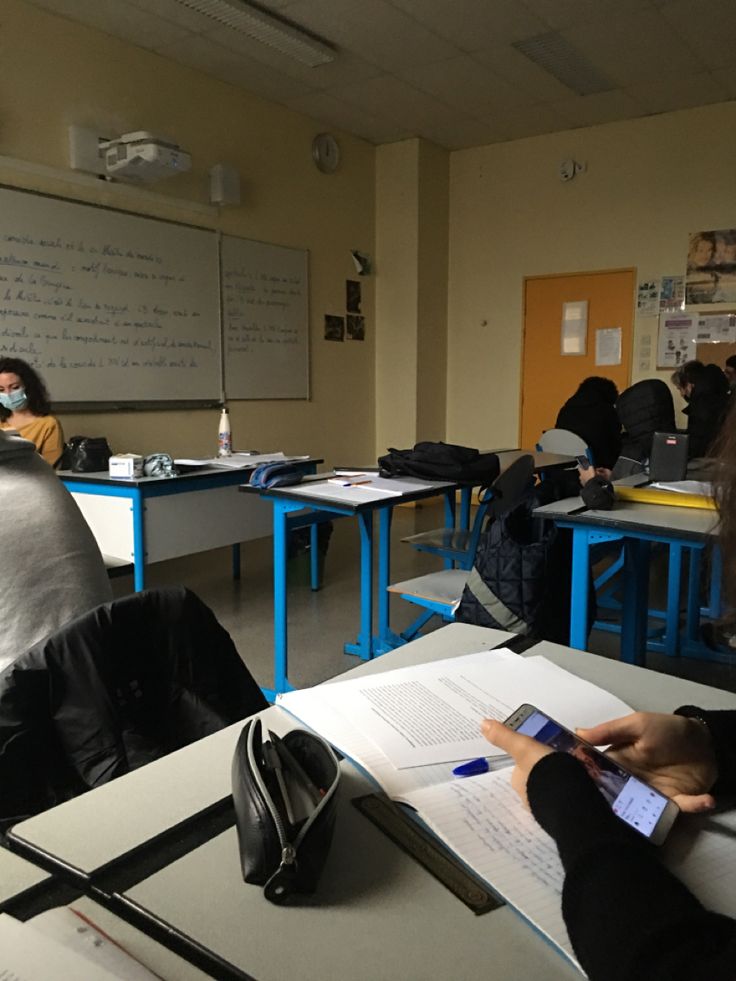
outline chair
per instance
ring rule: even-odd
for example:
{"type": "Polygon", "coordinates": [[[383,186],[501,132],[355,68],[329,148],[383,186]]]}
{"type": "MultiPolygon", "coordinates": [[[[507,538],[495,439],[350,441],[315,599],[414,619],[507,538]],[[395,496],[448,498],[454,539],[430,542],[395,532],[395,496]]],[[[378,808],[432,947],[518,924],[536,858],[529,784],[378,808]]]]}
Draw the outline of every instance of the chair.
{"type": "Polygon", "coordinates": [[[183,586],[143,591],[102,605],[75,619],[19,656],[0,675],[0,825],[37,812],[104,783],[267,707],[266,701],[229,637],[206,604],[183,586]]]}
{"type": "Polygon", "coordinates": [[[593,461],[591,451],[583,439],[576,434],[568,430],[554,428],[545,431],[540,438],[536,447],[538,451],[572,456],[587,455],[592,464],[593,461]]]}
{"type": "Polygon", "coordinates": [[[442,528],[424,532],[402,538],[401,541],[409,544],[418,551],[437,555],[445,560],[445,567],[449,569],[456,568],[467,571],[471,568],[488,510],[494,498],[493,487],[486,487],[479,491],[478,501],[475,517],[471,528],[467,530],[451,528],[442,528]]]}
{"type": "MultiPolygon", "coordinates": [[[[398,595],[408,602],[422,607],[425,611],[400,635],[403,641],[412,640],[433,616],[439,615],[447,622],[451,622],[462,595],[469,571],[475,558],[475,549],[467,567],[441,570],[388,586],[388,591],[398,595]]],[[[525,454],[512,463],[492,484],[486,511],[490,522],[514,509],[533,483],[534,459],[532,455],[525,454]]]]}

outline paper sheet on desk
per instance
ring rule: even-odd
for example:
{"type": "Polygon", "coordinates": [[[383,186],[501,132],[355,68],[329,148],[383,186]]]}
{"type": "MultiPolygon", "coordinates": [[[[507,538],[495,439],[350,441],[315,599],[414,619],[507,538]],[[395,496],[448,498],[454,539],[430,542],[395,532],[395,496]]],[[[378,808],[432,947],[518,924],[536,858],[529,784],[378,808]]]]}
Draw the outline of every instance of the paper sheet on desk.
{"type": "Polygon", "coordinates": [[[226,469],[240,469],[249,468],[270,462],[295,462],[307,460],[309,456],[287,456],[282,452],[263,454],[233,453],[230,457],[201,458],[176,458],[173,463],[185,466],[218,467],[226,469]]]}
{"type": "Polygon", "coordinates": [[[567,727],[586,726],[632,712],[631,708],[617,697],[555,665],[543,657],[522,657],[503,649],[432,662],[286,694],[279,699],[281,704],[329,739],[319,724],[325,707],[333,710],[376,746],[396,769],[456,762],[482,756],[502,756],[501,751],[489,744],[479,732],[482,718],[504,719],[525,702],[533,704],[567,727]]]}
{"type": "Polygon", "coordinates": [[[649,485],[651,488],[656,489],[691,495],[712,497],[712,482],[691,480],[684,480],[673,482],[654,482],[649,485]]]}

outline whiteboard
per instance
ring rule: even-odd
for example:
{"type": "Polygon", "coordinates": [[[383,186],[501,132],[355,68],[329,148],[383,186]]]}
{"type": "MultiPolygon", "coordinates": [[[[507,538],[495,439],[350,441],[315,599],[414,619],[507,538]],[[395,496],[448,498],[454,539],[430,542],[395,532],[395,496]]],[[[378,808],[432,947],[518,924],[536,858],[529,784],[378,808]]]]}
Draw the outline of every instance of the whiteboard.
{"type": "Polygon", "coordinates": [[[225,393],[228,398],[254,399],[281,398],[305,399],[309,397],[309,346],[308,255],[306,251],[223,235],[221,247],[221,277],[222,285],[225,393]]]}
{"type": "Polygon", "coordinates": [[[32,364],[44,376],[53,402],[114,401],[216,400],[221,397],[221,364],[218,241],[214,232],[25,192],[0,188],[0,356],[20,357],[32,364]]]}

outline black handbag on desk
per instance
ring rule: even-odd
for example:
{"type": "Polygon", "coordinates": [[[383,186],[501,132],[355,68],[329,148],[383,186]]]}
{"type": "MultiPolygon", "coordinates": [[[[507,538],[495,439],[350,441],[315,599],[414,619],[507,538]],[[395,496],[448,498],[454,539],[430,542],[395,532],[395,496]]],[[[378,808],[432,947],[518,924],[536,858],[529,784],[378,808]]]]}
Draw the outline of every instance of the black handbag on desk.
{"type": "Polygon", "coordinates": [[[112,453],[106,437],[72,436],[66,444],[58,467],[63,470],[70,470],[76,473],[88,473],[104,471],[108,469],[109,460],[112,453]]]}
{"type": "Polygon", "coordinates": [[[293,730],[281,738],[267,730],[265,739],[261,720],[257,718],[247,722],[238,740],[232,764],[232,788],[242,871],[245,882],[263,885],[265,898],[276,904],[283,904],[297,893],[311,893],[315,891],[330,848],[336,814],[336,794],[340,773],[339,764],[330,746],[316,734],[300,729],[293,730]]]}

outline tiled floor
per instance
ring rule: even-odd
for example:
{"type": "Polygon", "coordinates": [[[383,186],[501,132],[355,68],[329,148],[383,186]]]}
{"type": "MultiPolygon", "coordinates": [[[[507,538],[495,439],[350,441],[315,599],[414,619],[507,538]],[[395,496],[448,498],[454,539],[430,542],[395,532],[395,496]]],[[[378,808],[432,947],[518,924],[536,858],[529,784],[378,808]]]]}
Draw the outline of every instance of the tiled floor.
{"type": "MultiPolygon", "coordinates": [[[[291,562],[289,596],[289,619],[290,681],[299,687],[313,684],[343,672],[359,662],[355,657],[343,654],[343,644],[356,638],[359,615],[358,523],[348,518],[336,521],[325,564],[323,589],[313,594],[308,584],[308,564],[306,559],[291,562]]],[[[151,566],[148,576],[148,586],[180,583],[191,588],[209,604],[232,636],[241,655],[260,684],[272,685],[273,618],[271,540],[263,540],[242,545],[242,579],[236,583],[230,577],[230,550],[224,549],[151,566]]],[[[438,559],[420,554],[400,542],[401,536],[442,525],[442,505],[433,503],[419,508],[395,508],[392,538],[392,581],[396,581],[439,568],[438,559]]],[[[648,653],[647,667],[736,692],[736,655],[732,664],[709,663],[648,653]]],[[[618,657],[618,635],[594,631],[590,639],[589,650],[607,657],[618,657]]],[[[409,624],[417,611],[396,597],[392,601],[392,627],[402,629],[409,624]]],[[[125,577],[113,583],[117,595],[132,590],[132,578],[125,577]]]]}

